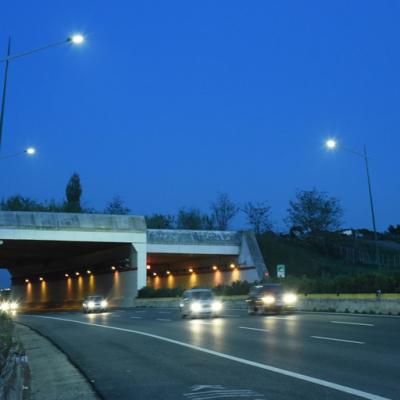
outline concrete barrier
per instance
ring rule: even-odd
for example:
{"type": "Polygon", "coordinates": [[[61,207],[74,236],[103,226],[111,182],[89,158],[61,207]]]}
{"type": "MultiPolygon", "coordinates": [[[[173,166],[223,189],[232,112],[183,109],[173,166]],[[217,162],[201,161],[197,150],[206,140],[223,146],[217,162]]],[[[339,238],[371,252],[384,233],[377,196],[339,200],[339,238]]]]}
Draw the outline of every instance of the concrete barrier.
{"type": "MultiPolygon", "coordinates": [[[[317,311],[355,313],[371,314],[394,315],[400,315],[400,299],[373,299],[319,298],[300,298],[296,309],[302,311],[317,311]]],[[[180,299],[135,299],[133,302],[133,307],[150,308],[179,308],[180,299]]],[[[225,309],[246,309],[247,306],[244,298],[236,299],[230,299],[224,300],[225,309]]]]}

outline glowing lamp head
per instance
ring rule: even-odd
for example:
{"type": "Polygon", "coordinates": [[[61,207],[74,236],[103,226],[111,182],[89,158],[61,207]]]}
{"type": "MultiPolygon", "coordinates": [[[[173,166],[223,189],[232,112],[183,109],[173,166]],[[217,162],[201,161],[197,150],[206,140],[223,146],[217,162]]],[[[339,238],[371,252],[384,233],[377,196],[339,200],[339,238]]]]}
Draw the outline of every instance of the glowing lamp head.
{"type": "Polygon", "coordinates": [[[194,272],[193,268],[189,268],[188,272],[189,270],[189,273],[193,273],[194,272]]]}
{"type": "Polygon", "coordinates": [[[334,150],[337,146],[337,141],[333,139],[328,139],[325,143],[327,149],[332,150],[334,150]]]}
{"type": "Polygon", "coordinates": [[[43,281],[43,277],[39,277],[39,281],[43,281]]]}
{"type": "Polygon", "coordinates": [[[87,274],[91,274],[91,270],[87,270],[87,272],[86,270],[87,274]]]}
{"type": "Polygon", "coordinates": [[[67,274],[66,272],[65,277],[67,277],[68,279],[69,275],[68,272],[67,274]]]}
{"type": "Polygon", "coordinates": [[[29,283],[29,279],[25,279],[25,283],[29,283]]]}
{"type": "Polygon", "coordinates": [[[76,45],[79,45],[83,43],[85,39],[83,35],[79,34],[73,34],[69,39],[69,41],[76,45]]]}
{"type": "Polygon", "coordinates": [[[216,271],[218,270],[218,267],[214,265],[212,268],[215,272],[216,271]]]}
{"type": "Polygon", "coordinates": [[[81,274],[79,272],[75,272],[75,275],[78,276],[81,274]]]}
{"type": "Polygon", "coordinates": [[[233,269],[235,268],[235,264],[231,263],[233,264],[230,264],[230,268],[233,269]]]}
{"type": "Polygon", "coordinates": [[[152,266],[148,265],[146,266],[147,270],[150,270],[152,268],[150,267],[152,266]]]}
{"type": "Polygon", "coordinates": [[[29,155],[34,155],[36,153],[36,149],[32,147],[30,147],[26,149],[25,152],[29,155]]]}
{"type": "Polygon", "coordinates": [[[166,272],[167,275],[170,275],[171,273],[168,269],[166,272]]]}

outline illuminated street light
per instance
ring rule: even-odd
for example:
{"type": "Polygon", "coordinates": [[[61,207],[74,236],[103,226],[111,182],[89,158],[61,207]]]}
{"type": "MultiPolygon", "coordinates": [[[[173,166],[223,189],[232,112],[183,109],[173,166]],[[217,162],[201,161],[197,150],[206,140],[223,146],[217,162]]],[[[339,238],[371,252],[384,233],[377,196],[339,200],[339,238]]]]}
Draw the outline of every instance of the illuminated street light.
{"type": "Polygon", "coordinates": [[[69,274],[67,273],[65,273],[65,277],[69,278],[67,277],[69,277],[69,274]]]}
{"type": "Polygon", "coordinates": [[[75,272],[75,275],[78,276],[81,274],[79,272],[75,272]]]}
{"type": "Polygon", "coordinates": [[[171,273],[168,269],[166,272],[167,275],[170,275],[171,273]]]}
{"type": "Polygon", "coordinates": [[[149,266],[148,264],[146,268],[148,269],[146,270],[148,270],[152,269],[151,268],[150,264],[149,266]]]}
{"type": "Polygon", "coordinates": [[[29,279],[25,279],[25,282],[28,283],[29,283],[29,279]]]}
{"type": "Polygon", "coordinates": [[[35,148],[31,147],[29,147],[23,151],[3,156],[4,157],[0,157],[0,160],[3,160],[16,157],[18,156],[25,155],[25,154],[31,156],[36,154],[36,152],[35,148]]]}
{"type": "Polygon", "coordinates": [[[114,272],[116,269],[116,267],[115,266],[111,266],[111,268],[114,272]]]}
{"type": "Polygon", "coordinates": [[[233,264],[230,264],[230,268],[233,269],[235,268],[235,264],[231,263],[233,264]]]}
{"type": "Polygon", "coordinates": [[[191,273],[195,272],[194,271],[193,268],[189,268],[188,272],[189,271],[191,273]]]}
{"type": "Polygon", "coordinates": [[[78,45],[83,43],[85,39],[83,35],[79,34],[75,34],[68,38],[70,42],[71,42],[78,45]]]}
{"type": "Polygon", "coordinates": [[[153,276],[157,276],[157,273],[155,272],[153,272],[153,276]]]}
{"type": "MultiPolygon", "coordinates": [[[[376,223],[374,207],[372,191],[370,175],[369,171],[369,167],[367,151],[366,147],[364,144],[363,153],[356,151],[340,146],[340,148],[348,152],[358,156],[364,159],[365,168],[366,172],[368,188],[370,208],[371,212],[372,226],[373,226],[375,247],[375,256],[376,260],[375,261],[378,266],[380,265],[380,259],[379,252],[378,239],[376,227],[376,223]]],[[[333,150],[337,148],[337,143],[335,139],[330,139],[326,141],[326,146],[329,150],[333,150]]]]}
{"type": "Polygon", "coordinates": [[[43,281],[43,277],[39,277],[39,281],[43,281]]]}
{"type": "Polygon", "coordinates": [[[87,272],[86,270],[87,274],[91,274],[91,270],[87,270],[87,272]]]}
{"type": "Polygon", "coordinates": [[[15,54],[11,54],[11,38],[9,38],[8,43],[6,57],[2,59],[0,59],[0,63],[5,63],[4,76],[3,86],[2,91],[2,97],[0,109],[0,146],[1,146],[4,121],[5,106],[6,100],[7,89],[8,75],[8,70],[10,61],[36,53],[53,47],[58,47],[58,46],[71,43],[73,45],[80,45],[86,40],[82,34],[74,34],[66,39],[48,44],[31,50],[15,54]]]}
{"type": "Polygon", "coordinates": [[[214,265],[212,268],[215,272],[216,271],[218,270],[218,267],[214,265]]]}
{"type": "Polygon", "coordinates": [[[329,139],[325,142],[325,146],[330,150],[332,150],[336,148],[337,146],[337,141],[334,139],[329,139]]]}

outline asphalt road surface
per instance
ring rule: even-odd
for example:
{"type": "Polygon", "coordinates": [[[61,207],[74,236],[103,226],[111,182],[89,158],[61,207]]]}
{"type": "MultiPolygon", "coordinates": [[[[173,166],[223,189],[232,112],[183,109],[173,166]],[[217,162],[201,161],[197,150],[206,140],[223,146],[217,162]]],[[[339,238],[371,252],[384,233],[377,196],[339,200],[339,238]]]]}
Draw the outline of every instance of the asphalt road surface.
{"type": "Polygon", "coordinates": [[[19,315],[16,320],[27,325],[49,338],[67,354],[93,384],[100,396],[106,399],[174,399],[197,400],[230,399],[271,400],[304,399],[400,399],[400,317],[363,316],[325,313],[300,313],[289,315],[248,316],[245,310],[227,310],[222,318],[182,320],[177,309],[128,309],[88,315],[76,312],[67,312],[19,315]]]}

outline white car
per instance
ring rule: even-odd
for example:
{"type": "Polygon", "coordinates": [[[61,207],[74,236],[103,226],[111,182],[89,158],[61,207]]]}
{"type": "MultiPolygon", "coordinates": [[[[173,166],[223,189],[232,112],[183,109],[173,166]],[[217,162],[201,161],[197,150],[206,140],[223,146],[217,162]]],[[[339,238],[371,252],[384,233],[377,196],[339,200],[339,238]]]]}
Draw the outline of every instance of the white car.
{"type": "Polygon", "coordinates": [[[102,312],[106,311],[108,307],[108,303],[106,299],[102,296],[96,295],[92,296],[89,296],[85,298],[82,305],[83,311],[85,313],[94,312],[98,311],[102,312]]]}
{"type": "Polygon", "coordinates": [[[189,317],[209,316],[213,317],[220,316],[223,308],[222,301],[218,300],[210,289],[191,289],[184,292],[180,304],[180,310],[182,318],[189,317]]]}

